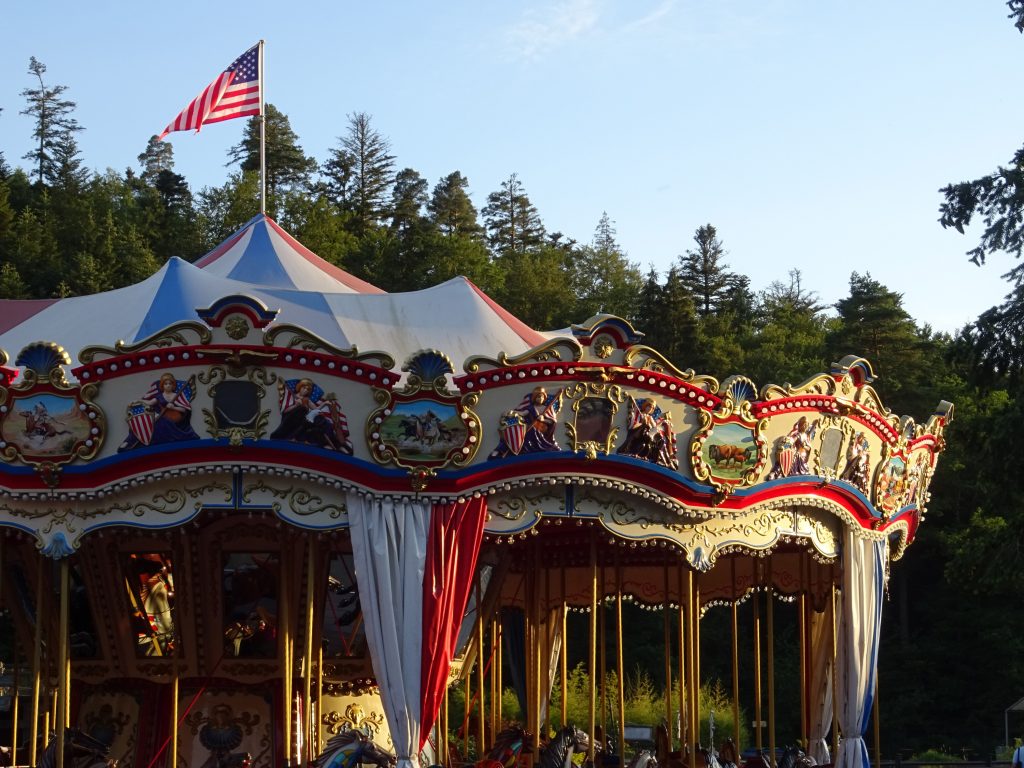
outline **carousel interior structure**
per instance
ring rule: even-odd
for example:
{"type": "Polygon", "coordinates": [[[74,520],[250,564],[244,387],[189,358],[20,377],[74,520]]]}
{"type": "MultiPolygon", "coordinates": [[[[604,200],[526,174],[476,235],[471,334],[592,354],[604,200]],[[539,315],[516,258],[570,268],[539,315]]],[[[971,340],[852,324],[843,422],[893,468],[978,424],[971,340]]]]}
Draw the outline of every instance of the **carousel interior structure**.
{"type": "MultiPolygon", "coordinates": [[[[420,291],[390,295],[324,262],[262,214],[194,265],[175,258],[138,285],[90,296],[40,301],[0,300],[0,542],[3,747],[9,764],[87,765],[113,758],[124,768],[309,765],[330,749],[364,750],[354,762],[451,765],[468,759],[466,742],[482,757],[508,722],[500,691],[517,691],[526,740],[537,755],[550,728],[568,724],[550,692],[568,675],[566,647],[580,648],[591,681],[605,664],[622,669],[624,599],[663,615],[668,762],[701,766],[701,622],[710,609],[731,614],[730,699],[756,717],[752,743],[742,745],[740,730],[716,738],[777,755],[772,607],[781,599],[795,605],[801,738],[818,763],[866,766],[883,596],[889,568],[915,537],[953,406],[944,402],[922,422],[889,412],[874,391],[871,363],[852,354],[799,384],[757,384],[740,374],[717,379],[674,367],[625,320],[602,314],[560,332],[529,329],[463,277],[420,291]],[[450,722],[449,691],[458,688],[473,711],[469,733],[450,722]],[[756,645],[738,643],[740,606],[752,602],[754,627],[756,645]],[[605,645],[598,619],[617,623],[618,642],[605,645]]],[[[583,751],[631,742],[621,694],[590,688],[588,721],[574,724],[591,736],[583,751]]]]}

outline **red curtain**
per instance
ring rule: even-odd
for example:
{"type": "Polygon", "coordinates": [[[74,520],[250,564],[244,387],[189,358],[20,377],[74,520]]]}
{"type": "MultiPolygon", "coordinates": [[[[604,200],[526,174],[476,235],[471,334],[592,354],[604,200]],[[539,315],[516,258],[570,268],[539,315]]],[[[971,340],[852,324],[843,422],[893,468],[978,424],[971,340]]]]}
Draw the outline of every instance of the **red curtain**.
{"type": "Polygon", "coordinates": [[[421,678],[421,714],[420,749],[425,744],[437,717],[445,690],[450,665],[474,579],[487,511],[486,499],[482,497],[461,503],[433,505],[427,548],[423,585],[423,632],[421,678]]]}

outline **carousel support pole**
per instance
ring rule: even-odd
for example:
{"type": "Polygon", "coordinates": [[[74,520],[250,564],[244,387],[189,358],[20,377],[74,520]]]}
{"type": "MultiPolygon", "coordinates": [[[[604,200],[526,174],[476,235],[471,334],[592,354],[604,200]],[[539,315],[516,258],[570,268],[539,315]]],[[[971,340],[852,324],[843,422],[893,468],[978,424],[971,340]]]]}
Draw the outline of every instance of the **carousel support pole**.
{"type": "Polygon", "coordinates": [[[545,641],[547,625],[544,620],[544,609],[541,604],[543,596],[538,581],[538,575],[541,571],[541,552],[539,543],[535,539],[534,546],[534,597],[534,657],[534,667],[534,711],[537,724],[536,728],[539,739],[542,733],[546,735],[548,730],[545,726],[543,709],[541,704],[544,686],[541,680],[541,672],[543,668],[542,655],[542,647],[548,645],[545,641]]]}
{"type": "Polygon", "coordinates": [[[755,743],[756,749],[760,751],[763,747],[762,712],[762,694],[761,683],[762,679],[761,660],[761,633],[760,596],[756,591],[752,596],[751,602],[753,617],[754,663],[754,687],[755,743]]]}
{"type": "Polygon", "coordinates": [[[563,562],[560,570],[561,586],[561,599],[562,607],[561,614],[562,636],[562,651],[560,658],[561,702],[561,726],[565,727],[567,723],[568,674],[567,655],[568,644],[567,625],[567,614],[568,610],[566,569],[563,562]]]}
{"type": "Polygon", "coordinates": [[[503,631],[500,619],[500,613],[497,612],[495,622],[497,629],[495,668],[497,683],[496,713],[497,717],[496,729],[495,733],[500,732],[503,721],[503,702],[502,700],[504,687],[503,684],[503,631]]]}
{"type": "Polygon", "coordinates": [[[769,592],[766,598],[766,636],[768,699],[768,720],[769,752],[771,756],[770,764],[774,766],[776,762],[775,756],[776,740],[775,700],[774,649],[774,602],[773,595],[769,592]]]}
{"type": "MultiPolygon", "coordinates": [[[[600,688],[600,727],[602,737],[606,740],[608,731],[607,714],[608,714],[607,685],[608,670],[607,663],[607,620],[608,608],[605,599],[608,594],[606,569],[602,566],[600,570],[600,593],[601,597],[599,626],[600,670],[599,682],[600,688]]],[[[619,684],[620,690],[624,682],[622,678],[622,668],[618,667],[619,684]]]]}
{"type": "MultiPolygon", "coordinates": [[[[677,567],[678,583],[678,644],[679,648],[678,663],[679,695],[679,713],[678,717],[679,729],[678,735],[681,754],[682,754],[689,737],[688,719],[689,711],[687,704],[688,690],[688,678],[686,674],[686,644],[685,617],[686,605],[684,601],[684,568],[682,564],[677,567]]],[[[671,734],[672,723],[667,724],[671,734]]]]}
{"type": "Polygon", "coordinates": [[[733,603],[731,609],[732,671],[733,724],[733,741],[737,756],[742,754],[739,703],[739,656],[738,652],[739,638],[738,606],[739,602],[736,589],[736,561],[734,557],[731,562],[731,574],[733,603]]]}
{"type": "Polygon", "coordinates": [[[472,670],[468,668],[463,668],[464,686],[464,717],[462,726],[463,734],[463,754],[465,759],[469,759],[470,749],[470,735],[469,730],[471,699],[471,676],[472,670]]]}
{"type": "Polygon", "coordinates": [[[810,603],[807,597],[808,584],[809,580],[806,553],[801,555],[800,565],[802,591],[799,601],[800,660],[801,706],[801,739],[809,751],[810,711],[810,702],[811,698],[809,688],[811,639],[810,634],[811,623],[809,614],[810,603]]]}
{"type": "MultiPolygon", "coordinates": [[[[590,612],[590,633],[588,655],[588,667],[590,678],[590,684],[588,708],[588,734],[595,735],[596,715],[596,689],[595,685],[597,670],[598,596],[597,545],[595,534],[592,530],[590,540],[591,599],[590,612]]],[[[592,737],[587,757],[590,761],[594,760],[594,740],[592,737]]]]}
{"type": "MultiPolygon", "coordinates": [[[[19,719],[20,677],[20,667],[18,657],[16,631],[13,639],[12,652],[14,666],[13,685],[14,692],[13,694],[11,714],[11,743],[10,747],[11,751],[12,765],[17,765],[16,754],[17,756],[17,739],[19,719]]],[[[12,630],[14,630],[14,626],[12,621],[12,630]]]]}
{"type": "Polygon", "coordinates": [[[529,571],[526,575],[526,592],[523,613],[526,617],[526,716],[529,723],[528,730],[534,733],[534,756],[540,755],[541,745],[541,715],[537,705],[537,676],[535,672],[537,668],[537,569],[538,565],[537,546],[529,550],[529,571]],[[531,598],[535,601],[529,604],[531,598]]]}
{"type": "Polygon", "coordinates": [[[689,644],[687,650],[687,669],[689,684],[688,689],[689,699],[688,703],[689,713],[689,739],[687,745],[689,749],[689,756],[688,763],[691,768],[696,768],[696,748],[699,743],[699,714],[698,710],[699,690],[695,658],[699,651],[697,630],[696,611],[696,594],[694,580],[694,574],[691,569],[688,573],[687,592],[687,610],[689,626],[689,644]]]}
{"type": "Polygon", "coordinates": [[[498,666],[496,662],[498,655],[497,647],[498,639],[498,622],[495,614],[490,621],[490,656],[492,660],[490,671],[490,725],[492,734],[496,735],[500,732],[498,710],[500,698],[498,684],[498,666]]]}
{"type": "Polygon", "coordinates": [[[37,748],[39,737],[39,731],[40,701],[42,689],[42,636],[44,587],[43,556],[38,556],[37,561],[35,617],[33,660],[33,682],[29,753],[29,765],[37,765],[37,748]]]}
{"type": "Polygon", "coordinates": [[[59,634],[57,668],[58,674],[57,711],[59,717],[54,717],[54,725],[56,732],[56,768],[64,768],[65,731],[67,724],[68,677],[67,672],[68,657],[69,601],[69,566],[67,558],[62,558],[59,564],[59,587],[60,591],[59,634]]]}
{"type": "Polygon", "coordinates": [[[304,689],[304,714],[305,750],[301,760],[307,766],[315,755],[313,740],[312,678],[313,672],[313,638],[315,622],[315,599],[316,553],[313,536],[309,534],[307,549],[307,580],[306,625],[304,677],[303,681],[304,689]]]}
{"type": "Polygon", "coordinates": [[[831,587],[830,608],[832,622],[831,641],[831,660],[833,709],[832,726],[832,749],[831,753],[833,762],[838,754],[840,737],[838,720],[839,708],[837,677],[837,647],[838,643],[837,632],[837,596],[834,582],[831,587]]]}
{"type": "Polygon", "coordinates": [[[476,640],[478,649],[477,660],[477,685],[479,698],[478,711],[479,712],[477,733],[478,755],[481,759],[486,754],[485,739],[485,709],[484,668],[486,655],[484,645],[484,617],[483,612],[481,576],[479,574],[475,585],[477,612],[477,635],[476,640]]]}
{"type": "Polygon", "coordinates": [[[618,735],[619,765],[625,767],[625,749],[626,745],[625,736],[625,697],[624,690],[625,686],[623,632],[623,607],[622,590],[623,584],[622,569],[618,551],[616,551],[616,574],[617,650],[617,657],[616,661],[619,672],[618,699],[618,711],[619,731],[618,735]]]}
{"type": "Polygon", "coordinates": [[[177,764],[178,719],[179,713],[179,677],[177,665],[173,663],[172,670],[172,676],[170,693],[171,699],[170,715],[171,715],[169,746],[168,755],[169,755],[168,768],[176,768],[177,764]]]}
{"type": "Polygon", "coordinates": [[[283,653],[283,666],[282,695],[286,716],[282,718],[284,754],[284,766],[292,766],[292,717],[293,657],[292,638],[290,628],[290,580],[282,572],[281,595],[281,602],[278,619],[283,653]]]}
{"type": "Polygon", "coordinates": [[[668,732],[669,748],[671,752],[672,744],[672,698],[671,694],[672,682],[672,675],[671,652],[672,648],[671,633],[671,622],[672,616],[669,597],[669,565],[667,561],[663,568],[664,595],[663,600],[663,648],[665,679],[665,719],[668,732]]]}
{"type": "Polygon", "coordinates": [[[312,736],[313,740],[311,747],[312,754],[317,755],[321,750],[320,727],[320,721],[322,716],[323,708],[324,672],[323,647],[322,642],[318,651],[317,680],[317,689],[316,716],[313,720],[312,736]]]}

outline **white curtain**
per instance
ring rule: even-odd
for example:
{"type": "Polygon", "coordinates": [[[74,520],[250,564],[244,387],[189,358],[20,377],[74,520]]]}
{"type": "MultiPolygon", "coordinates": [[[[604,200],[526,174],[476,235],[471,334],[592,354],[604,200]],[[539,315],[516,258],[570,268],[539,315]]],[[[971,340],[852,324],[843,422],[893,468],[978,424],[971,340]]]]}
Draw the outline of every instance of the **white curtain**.
{"type": "Polygon", "coordinates": [[[843,737],[836,760],[837,768],[870,768],[869,752],[863,737],[869,725],[876,684],[879,636],[885,580],[886,542],[870,540],[856,536],[848,527],[843,530],[843,578],[842,611],[839,629],[837,654],[838,716],[843,737]]]}
{"type": "Polygon", "coordinates": [[[398,758],[398,768],[418,768],[417,748],[420,736],[420,692],[422,649],[422,599],[427,541],[431,507],[427,502],[373,497],[350,492],[347,499],[355,568],[363,618],[373,669],[381,691],[382,703],[398,758]]]}
{"type": "Polygon", "coordinates": [[[809,752],[819,765],[831,763],[829,739],[833,716],[832,675],[832,643],[833,623],[832,606],[823,612],[811,611],[811,656],[812,662],[810,688],[811,701],[810,706],[811,721],[809,739],[809,752]]]}

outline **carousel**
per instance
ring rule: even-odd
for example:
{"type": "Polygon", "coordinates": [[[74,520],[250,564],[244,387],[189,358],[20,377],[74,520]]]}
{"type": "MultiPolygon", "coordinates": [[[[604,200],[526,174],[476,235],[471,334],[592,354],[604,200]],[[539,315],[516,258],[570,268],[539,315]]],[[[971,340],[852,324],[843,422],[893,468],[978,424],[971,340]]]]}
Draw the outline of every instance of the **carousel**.
{"type": "Polygon", "coordinates": [[[115,759],[122,768],[201,766],[452,765],[482,758],[547,765],[555,748],[582,751],[601,764],[626,765],[634,759],[622,694],[591,683],[585,720],[569,724],[564,695],[552,704],[574,648],[593,682],[623,665],[624,603],[645,605],[662,617],[666,695],[659,758],[671,765],[703,766],[715,749],[757,749],[777,760],[774,606],[783,599],[797,622],[799,736],[818,763],[867,766],[882,604],[889,567],[914,539],[953,406],[944,402],[923,422],[890,413],[876,394],[870,362],[852,355],[794,385],[758,384],[739,374],[721,380],[674,367],[625,320],[602,314],[558,333],[528,328],[463,277],[423,291],[389,295],[318,258],[262,214],[194,265],[174,258],[143,283],[92,296],[40,301],[0,301],[0,584],[4,749],[8,764],[91,765],[115,759]],[[730,647],[734,733],[701,733],[701,624],[710,610],[731,612],[731,632],[714,640],[730,647]],[[515,748],[501,752],[510,718],[501,705],[504,690],[514,689],[521,706],[515,748]],[[741,743],[739,706],[755,716],[751,743],[741,743]],[[456,688],[465,703],[459,724],[447,705],[456,688]]]}

